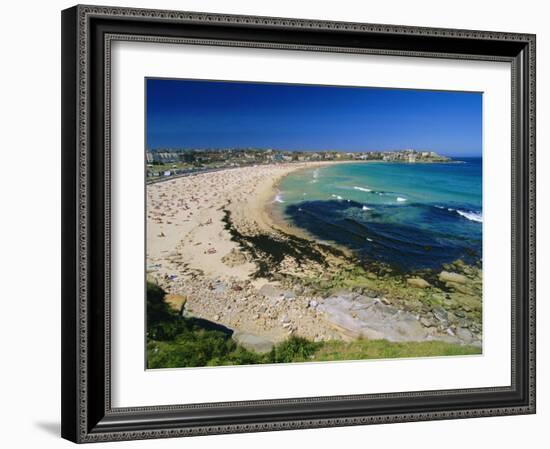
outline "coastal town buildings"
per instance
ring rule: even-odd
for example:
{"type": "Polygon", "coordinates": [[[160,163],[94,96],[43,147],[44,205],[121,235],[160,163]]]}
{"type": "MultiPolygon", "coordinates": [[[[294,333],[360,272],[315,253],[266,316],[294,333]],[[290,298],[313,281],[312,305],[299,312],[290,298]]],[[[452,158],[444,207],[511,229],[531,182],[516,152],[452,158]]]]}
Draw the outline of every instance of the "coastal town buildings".
{"type": "Polygon", "coordinates": [[[413,163],[422,162],[444,162],[450,159],[433,151],[420,151],[413,149],[405,149],[390,151],[368,151],[356,152],[326,151],[292,151],[286,150],[250,148],[196,149],[182,148],[174,149],[165,148],[146,150],[147,175],[152,181],[156,178],[180,175],[202,170],[215,170],[219,169],[252,165],[259,165],[275,163],[354,160],[361,161],[376,161],[413,163]]]}

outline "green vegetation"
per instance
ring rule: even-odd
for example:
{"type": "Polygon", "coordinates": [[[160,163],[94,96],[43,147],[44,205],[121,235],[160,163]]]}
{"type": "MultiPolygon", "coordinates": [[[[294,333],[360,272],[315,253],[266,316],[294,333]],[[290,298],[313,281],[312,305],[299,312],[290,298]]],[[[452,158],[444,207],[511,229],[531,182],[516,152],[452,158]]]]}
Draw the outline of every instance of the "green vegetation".
{"type": "Polygon", "coordinates": [[[390,342],[386,340],[373,340],[359,339],[351,342],[333,341],[325,342],[315,355],[315,361],[351,360],[401,358],[460,355],[472,355],[481,353],[481,349],[476,347],[451,344],[440,341],[416,342],[390,342]]]}
{"type": "Polygon", "coordinates": [[[208,321],[182,316],[171,310],[164,300],[165,292],[158,286],[152,283],[147,283],[147,365],[149,369],[162,368],[281,363],[314,361],[356,360],[390,358],[480,354],[480,349],[475,347],[455,345],[438,341],[394,343],[384,340],[374,340],[360,339],[350,342],[336,341],[314,342],[298,337],[291,337],[275,346],[269,353],[261,354],[247,350],[234,341],[229,330],[208,321]]]}

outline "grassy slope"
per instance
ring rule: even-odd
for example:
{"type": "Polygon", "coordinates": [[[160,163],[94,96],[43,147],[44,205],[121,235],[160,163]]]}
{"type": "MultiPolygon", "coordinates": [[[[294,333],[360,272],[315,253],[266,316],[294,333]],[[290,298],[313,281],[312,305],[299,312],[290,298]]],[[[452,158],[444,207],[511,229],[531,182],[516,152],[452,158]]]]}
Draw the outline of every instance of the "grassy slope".
{"type": "Polygon", "coordinates": [[[257,354],[238,345],[223,331],[207,328],[198,320],[182,317],[172,311],[164,301],[165,292],[159,287],[153,284],[148,284],[147,309],[148,313],[147,320],[147,364],[148,368],[166,368],[208,366],[323,361],[416,357],[479,354],[481,349],[475,347],[455,345],[437,341],[394,343],[384,340],[375,340],[359,339],[352,342],[335,341],[321,342],[313,342],[295,336],[277,345],[268,354],[257,354]]]}
{"type": "Polygon", "coordinates": [[[386,340],[372,340],[360,339],[349,343],[334,341],[325,342],[315,354],[315,361],[352,360],[375,359],[421,357],[459,355],[472,355],[481,353],[481,349],[473,346],[464,346],[437,341],[415,342],[390,342],[386,340]]]}
{"type": "Polygon", "coordinates": [[[480,354],[480,349],[475,347],[455,345],[438,341],[395,343],[384,340],[359,340],[349,343],[338,341],[334,341],[314,343],[301,338],[293,337],[277,346],[269,353],[261,355],[247,350],[237,345],[230,339],[215,339],[208,335],[208,331],[201,336],[190,341],[184,337],[169,342],[153,341],[149,342],[147,350],[149,368],[164,368],[210,366],[279,363],[336,361],[419,357],[480,354]]]}

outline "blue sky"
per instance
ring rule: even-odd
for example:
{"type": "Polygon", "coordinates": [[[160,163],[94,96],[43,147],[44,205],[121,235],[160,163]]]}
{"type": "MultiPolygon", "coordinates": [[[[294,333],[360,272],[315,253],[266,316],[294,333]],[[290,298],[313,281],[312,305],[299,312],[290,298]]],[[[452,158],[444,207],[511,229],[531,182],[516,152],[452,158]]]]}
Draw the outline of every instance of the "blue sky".
{"type": "Polygon", "coordinates": [[[480,156],[482,147],[482,94],[478,93],[324,86],[184,80],[146,79],[147,121],[147,147],[151,149],[160,148],[208,148],[251,147],[297,150],[329,150],[352,151],[386,150],[410,148],[432,150],[442,154],[454,156],[480,156]]]}

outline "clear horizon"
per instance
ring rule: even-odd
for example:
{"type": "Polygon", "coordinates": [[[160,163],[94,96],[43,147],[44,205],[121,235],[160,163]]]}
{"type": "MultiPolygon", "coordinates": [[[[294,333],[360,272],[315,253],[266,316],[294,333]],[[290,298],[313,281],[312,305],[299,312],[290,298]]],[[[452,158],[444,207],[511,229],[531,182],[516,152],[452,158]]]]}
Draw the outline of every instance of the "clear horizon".
{"type": "Polygon", "coordinates": [[[161,79],[146,79],[146,143],[148,149],[175,148],[203,149],[242,148],[258,148],[288,151],[338,151],[342,152],[395,151],[410,149],[421,151],[434,151],[439,154],[454,157],[481,157],[482,143],[482,94],[473,92],[457,92],[378,88],[305,85],[161,79]]]}

